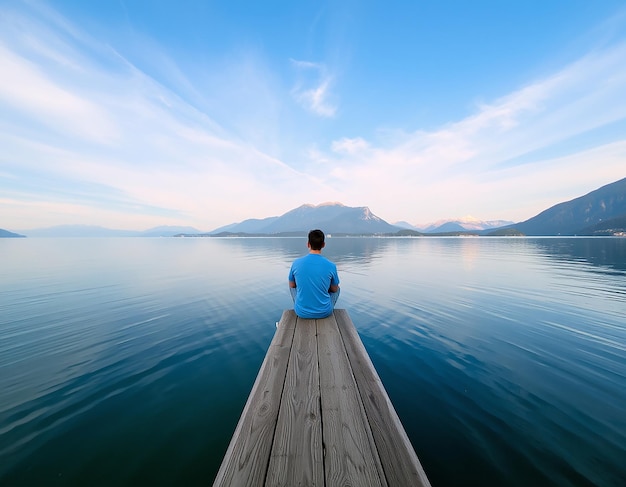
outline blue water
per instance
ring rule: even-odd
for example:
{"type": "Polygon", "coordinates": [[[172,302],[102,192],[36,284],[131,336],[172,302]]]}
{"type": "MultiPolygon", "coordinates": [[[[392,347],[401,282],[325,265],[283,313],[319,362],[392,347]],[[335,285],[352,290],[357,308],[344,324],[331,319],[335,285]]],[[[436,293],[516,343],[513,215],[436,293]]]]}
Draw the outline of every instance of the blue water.
{"type": "MultiPolygon", "coordinates": [[[[286,278],[291,261],[306,252],[305,239],[0,239],[0,485],[211,485],[283,309],[291,307],[286,278]]],[[[348,309],[433,486],[492,485],[625,486],[626,474],[626,238],[430,238],[409,239],[330,238],[324,253],[337,263],[343,288],[338,307],[348,309]]]]}

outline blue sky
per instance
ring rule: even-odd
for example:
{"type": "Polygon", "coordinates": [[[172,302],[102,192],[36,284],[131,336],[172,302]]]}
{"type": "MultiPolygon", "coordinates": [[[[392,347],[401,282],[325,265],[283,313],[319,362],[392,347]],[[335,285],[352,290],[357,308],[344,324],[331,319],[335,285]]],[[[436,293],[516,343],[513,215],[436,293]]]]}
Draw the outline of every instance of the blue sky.
{"type": "Polygon", "coordinates": [[[89,224],[139,230],[159,225],[190,225],[204,231],[245,219],[279,215],[300,205],[338,201],[350,206],[366,206],[389,222],[404,220],[416,225],[469,215],[485,220],[524,220],[555,204],[573,198],[626,176],[626,6],[622,0],[475,1],[301,2],[110,0],[48,2],[0,0],[0,228],[15,230],[66,224],[89,224]]]}

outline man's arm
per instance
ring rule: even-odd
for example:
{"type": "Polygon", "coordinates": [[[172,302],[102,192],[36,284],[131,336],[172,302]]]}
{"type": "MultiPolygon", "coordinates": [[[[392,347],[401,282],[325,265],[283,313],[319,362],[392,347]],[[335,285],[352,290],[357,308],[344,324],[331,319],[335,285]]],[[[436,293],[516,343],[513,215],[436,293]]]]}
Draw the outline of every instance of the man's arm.
{"type": "Polygon", "coordinates": [[[289,287],[292,288],[296,288],[297,286],[296,287],[296,282],[290,280],[289,283],[289,287]]]}
{"type": "Polygon", "coordinates": [[[335,293],[339,290],[339,286],[340,282],[339,281],[339,277],[337,273],[336,266],[334,266],[332,275],[331,276],[331,280],[329,288],[329,292],[331,293],[335,293]]]}

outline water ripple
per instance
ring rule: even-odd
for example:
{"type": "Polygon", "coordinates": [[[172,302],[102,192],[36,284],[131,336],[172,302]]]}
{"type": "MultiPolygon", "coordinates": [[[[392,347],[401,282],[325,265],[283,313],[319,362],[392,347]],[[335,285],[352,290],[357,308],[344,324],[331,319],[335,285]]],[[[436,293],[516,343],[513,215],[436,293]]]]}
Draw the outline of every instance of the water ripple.
{"type": "MultiPolygon", "coordinates": [[[[0,279],[0,483],[10,485],[194,485],[211,483],[283,310],[292,306],[286,284],[290,262],[307,250],[303,239],[113,239],[73,240],[26,239],[4,245],[0,279]]],[[[332,239],[324,252],[337,262],[342,282],[341,307],[348,309],[433,485],[619,485],[626,476],[626,418],[622,410],[626,400],[626,290],[626,239],[332,239]]]]}

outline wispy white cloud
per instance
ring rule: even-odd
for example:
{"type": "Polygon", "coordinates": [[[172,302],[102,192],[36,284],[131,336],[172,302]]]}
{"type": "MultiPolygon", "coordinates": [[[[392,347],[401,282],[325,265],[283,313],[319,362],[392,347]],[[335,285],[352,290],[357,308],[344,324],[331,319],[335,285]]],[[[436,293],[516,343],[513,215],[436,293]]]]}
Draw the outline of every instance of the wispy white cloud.
{"type": "Polygon", "coordinates": [[[369,145],[367,141],[360,137],[355,138],[343,138],[339,140],[332,142],[331,148],[333,152],[341,153],[350,154],[350,155],[358,153],[368,149],[369,145]]]}
{"type": "Polygon", "coordinates": [[[118,134],[113,122],[109,116],[98,105],[59,86],[28,60],[16,55],[0,45],[0,63],[3,67],[3,74],[0,86],[0,100],[14,109],[19,111],[48,126],[50,130],[60,131],[95,140],[104,141],[115,138],[118,134]]]}
{"type": "MultiPolygon", "coordinates": [[[[47,10],[42,10],[43,21],[28,19],[29,30],[22,33],[11,31],[10,38],[0,36],[0,64],[4,67],[0,83],[0,119],[2,147],[0,185],[13,193],[13,204],[0,207],[0,219],[5,227],[24,228],[16,218],[33,208],[32,201],[39,201],[52,223],[62,210],[69,212],[61,222],[74,223],[97,216],[108,219],[99,224],[130,226],[142,218],[146,225],[185,222],[208,228],[249,215],[254,206],[253,201],[262,201],[264,208],[282,208],[300,203],[302,185],[307,186],[310,196],[322,199],[329,189],[318,178],[296,171],[283,162],[260,151],[247,140],[223,128],[206,114],[142,71],[113,49],[105,47],[85,62],[81,44],[67,44],[67,30],[57,22],[46,23],[47,10]],[[64,191],[56,190],[54,196],[45,186],[45,181],[52,181],[64,191]],[[86,197],[84,187],[96,187],[104,189],[86,197]],[[15,211],[20,199],[31,202],[21,211],[15,211]],[[28,183],[16,194],[15,179],[28,183]]],[[[73,38],[86,36],[76,34],[71,26],[73,38]]]]}
{"type": "Polygon", "coordinates": [[[551,200],[553,204],[568,193],[576,196],[576,191],[589,190],[625,176],[626,145],[622,136],[616,144],[594,143],[584,151],[568,153],[568,148],[561,148],[563,156],[542,155],[541,152],[610,124],[626,120],[626,44],[619,44],[602,51],[594,52],[545,79],[537,81],[495,101],[477,107],[473,115],[430,132],[419,131],[395,137],[393,146],[361,139],[340,139],[332,143],[326,164],[333,167],[331,175],[335,185],[344,189],[350,200],[357,200],[361,194],[368,194],[368,201],[383,214],[397,214],[397,207],[404,206],[411,213],[419,215],[421,206],[432,211],[435,200],[441,217],[459,216],[466,213],[480,214],[490,218],[527,218],[546,207],[541,206],[551,200]],[[388,188],[394,198],[385,195],[377,196],[381,187],[388,188]],[[514,209],[510,202],[533,200],[532,206],[521,203],[514,209]]]}
{"type": "Polygon", "coordinates": [[[324,64],[307,61],[300,61],[291,59],[291,63],[297,69],[297,80],[295,85],[292,90],[292,94],[295,100],[308,110],[322,117],[331,117],[335,116],[337,109],[336,105],[331,102],[332,97],[331,90],[333,78],[328,72],[324,64]]]}
{"type": "Polygon", "coordinates": [[[26,218],[54,223],[95,223],[108,226],[134,228],[162,224],[191,224],[205,230],[245,218],[277,215],[305,202],[337,200],[349,205],[368,205],[383,218],[408,220],[414,223],[469,214],[485,219],[525,219],[553,204],[625,176],[626,142],[624,135],[597,139],[593,135],[611,124],[626,124],[626,44],[604,45],[564,68],[502,97],[476,106],[472,115],[430,131],[399,129],[376,137],[355,134],[351,127],[341,127],[333,143],[307,137],[308,127],[285,134],[279,130],[291,121],[280,104],[291,96],[307,110],[323,118],[335,117],[338,109],[333,76],[324,64],[291,60],[297,81],[292,89],[253,52],[211,66],[212,76],[193,78],[155,42],[136,42],[132,59],[93,37],[51,10],[30,5],[33,14],[0,11],[0,119],[0,227],[19,229],[26,218]],[[280,145],[287,138],[316,141],[282,159],[280,145]]]}

